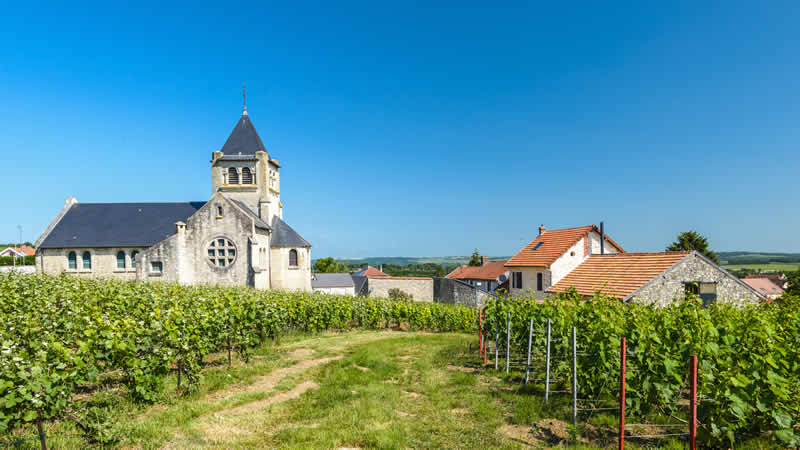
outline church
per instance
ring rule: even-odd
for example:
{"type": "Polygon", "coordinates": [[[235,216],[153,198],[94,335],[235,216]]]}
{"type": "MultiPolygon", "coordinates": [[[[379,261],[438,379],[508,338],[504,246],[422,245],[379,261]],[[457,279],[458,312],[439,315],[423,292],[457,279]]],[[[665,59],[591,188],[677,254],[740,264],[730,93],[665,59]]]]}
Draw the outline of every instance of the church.
{"type": "Polygon", "coordinates": [[[194,284],[214,284],[248,286],[260,289],[311,290],[311,245],[283,220],[283,207],[280,197],[280,163],[270,156],[249,117],[245,103],[241,117],[223,146],[211,155],[212,198],[206,202],[80,203],[73,197],[67,198],[64,207],[35,243],[37,272],[49,274],[69,273],[78,276],[113,278],[129,280],[154,280],[194,284]]]}

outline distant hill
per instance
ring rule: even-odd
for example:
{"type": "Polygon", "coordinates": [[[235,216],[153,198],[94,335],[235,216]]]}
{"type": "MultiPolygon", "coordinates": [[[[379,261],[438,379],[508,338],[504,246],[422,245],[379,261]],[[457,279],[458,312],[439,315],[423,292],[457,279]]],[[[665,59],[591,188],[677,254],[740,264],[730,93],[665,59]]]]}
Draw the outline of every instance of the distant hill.
{"type": "Polygon", "coordinates": [[[735,251],[731,252],[718,252],[719,261],[724,265],[749,265],[753,264],[786,263],[795,263],[800,264],[800,253],[778,253],[758,252],[735,251]]]}
{"type": "MultiPolygon", "coordinates": [[[[468,263],[470,256],[445,256],[441,257],[374,257],[343,259],[336,260],[351,265],[368,264],[373,266],[377,266],[383,264],[392,264],[402,266],[413,264],[424,264],[428,263],[433,264],[448,265],[459,265],[468,263]]],[[[489,261],[508,260],[511,256],[502,256],[500,257],[489,257],[489,261]]]]}
{"type": "MultiPolygon", "coordinates": [[[[393,264],[393,265],[404,266],[412,264],[438,264],[446,266],[455,266],[469,263],[470,256],[413,257],[393,257],[373,257],[340,259],[336,260],[349,265],[359,265],[368,264],[374,266],[393,264]]],[[[730,266],[764,264],[800,264],[800,253],[780,253],[736,251],[718,253],[719,259],[722,265],[730,266]]],[[[512,256],[489,256],[490,261],[508,260],[512,256]]]]}

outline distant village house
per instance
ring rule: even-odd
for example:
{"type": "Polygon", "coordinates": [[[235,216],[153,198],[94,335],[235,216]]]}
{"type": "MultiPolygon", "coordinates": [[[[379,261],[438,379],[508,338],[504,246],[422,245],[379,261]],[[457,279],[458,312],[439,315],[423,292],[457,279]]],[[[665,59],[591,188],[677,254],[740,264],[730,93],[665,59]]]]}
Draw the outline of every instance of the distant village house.
{"type": "Polygon", "coordinates": [[[474,266],[462,265],[454,270],[445,277],[447,278],[460,280],[476,288],[489,293],[493,293],[498,287],[508,279],[508,275],[509,269],[505,268],[506,261],[488,261],[488,257],[482,255],[481,260],[481,265],[476,267],[474,266]]]}
{"type": "Polygon", "coordinates": [[[12,257],[21,258],[27,256],[31,256],[35,255],[35,249],[28,245],[23,245],[19,247],[8,247],[0,251],[0,257],[12,257]]]}
{"type": "Polygon", "coordinates": [[[698,295],[706,304],[720,301],[741,304],[756,303],[767,299],[765,295],[738,279],[698,252],[657,252],[627,253],[595,225],[549,231],[542,225],[537,237],[505,264],[511,272],[511,296],[533,295],[540,300],[549,294],[563,293],[573,288],[580,296],[589,297],[597,293],[626,302],[640,302],[648,304],[665,305],[675,300],[681,300],[690,294],[698,295]]]}

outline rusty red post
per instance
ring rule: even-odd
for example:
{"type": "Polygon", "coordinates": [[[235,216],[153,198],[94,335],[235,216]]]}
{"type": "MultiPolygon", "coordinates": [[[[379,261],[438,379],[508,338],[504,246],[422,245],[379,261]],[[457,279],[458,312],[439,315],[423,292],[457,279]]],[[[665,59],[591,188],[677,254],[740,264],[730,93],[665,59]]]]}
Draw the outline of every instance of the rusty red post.
{"type": "Polygon", "coordinates": [[[697,419],[697,355],[692,355],[690,365],[690,437],[690,450],[696,450],[697,419]]]}
{"type": "MultiPolygon", "coordinates": [[[[488,340],[488,336],[486,332],[484,330],[483,348],[483,352],[484,364],[487,364],[487,358],[488,340]]],[[[486,314],[484,311],[483,315],[486,316],[486,314]]]]}
{"type": "Polygon", "coordinates": [[[620,401],[619,412],[620,416],[619,423],[619,449],[624,450],[625,416],[625,404],[626,382],[626,338],[622,336],[621,341],[620,357],[621,355],[620,368],[620,401]]]}
{"type": "Polygon", "coordinates": [[[479,313],[479,356],[483,351],[483,336],[482,317],[482,313],[480,310],[479,313]]]}

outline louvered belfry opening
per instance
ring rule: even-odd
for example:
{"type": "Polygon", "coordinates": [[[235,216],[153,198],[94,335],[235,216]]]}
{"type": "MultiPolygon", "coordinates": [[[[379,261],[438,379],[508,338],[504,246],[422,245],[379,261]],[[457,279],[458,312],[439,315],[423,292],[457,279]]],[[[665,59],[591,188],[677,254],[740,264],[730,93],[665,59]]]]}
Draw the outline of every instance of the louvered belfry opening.
{"type": "Polygon", "coordinates": [[[246,185],[250,185],[253,184],[252,174],[249,168],[246,167],[242,169],[242,184],[246,185]]]}
{"type": "Polygon", "coordinates": [[[239,184],[239,175],[237,169],[233,167],[232,167],[228,169],[228,184],[239,184]]]}

